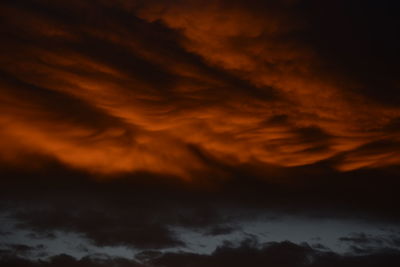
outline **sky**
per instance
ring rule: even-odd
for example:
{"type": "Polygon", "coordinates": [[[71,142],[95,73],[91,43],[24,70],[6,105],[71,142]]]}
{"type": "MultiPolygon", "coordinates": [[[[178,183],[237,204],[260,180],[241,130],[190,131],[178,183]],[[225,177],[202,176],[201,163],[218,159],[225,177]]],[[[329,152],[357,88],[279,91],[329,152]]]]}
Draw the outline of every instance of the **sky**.
{"type": "Polygon", "coordinates": [[[0,7],[0,266],[38,267],[67,266],[89,267],[272,266],[282,267],[379,266],[400,266],[400,215],[398,211],[400,178],[400,131],[399,4],[390,0],[326,0],[12,0],[4,0],[0,7]]]}

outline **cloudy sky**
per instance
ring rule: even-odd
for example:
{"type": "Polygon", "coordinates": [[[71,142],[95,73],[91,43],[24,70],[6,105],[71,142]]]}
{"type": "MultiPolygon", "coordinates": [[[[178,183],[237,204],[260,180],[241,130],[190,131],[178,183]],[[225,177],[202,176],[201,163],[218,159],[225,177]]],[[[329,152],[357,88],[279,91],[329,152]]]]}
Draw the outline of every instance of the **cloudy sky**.
{"type": "Polygon", "coordinates": [[[83,267],[133,267],[310,266],[400,266],[400,103],[399,4],[390,0],[125,0],[4,0],[0,7],[0,265],[32,267],[74,266],[83,267]]]}

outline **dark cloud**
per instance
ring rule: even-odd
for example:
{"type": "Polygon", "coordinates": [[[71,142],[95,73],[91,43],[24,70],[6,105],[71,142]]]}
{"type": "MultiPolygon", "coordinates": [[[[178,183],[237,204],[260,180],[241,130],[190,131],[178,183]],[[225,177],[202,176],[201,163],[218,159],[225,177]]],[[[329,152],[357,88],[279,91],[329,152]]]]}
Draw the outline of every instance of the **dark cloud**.
{"type": "Polygon", "coordinates": [[[5,266],[16,267],[49,267],[53,266],[64,267],[70,266],[95,267],[109,266],[118,267],[139,267],[144,266],[136,262],[130,260],[124,259],[116,259],[112,258],[104,259],[95,259],[88,257],[83,258],[78,260],[71,256],[65,254],[61,254],[51,258],[49,261],[45,261],[41,260],[35,261],[17,257],[7,257],[1,258],[1,264],[5,266]]]}
{"type": "Polygon", "coordinates": [[[362,233],[353,233],[352,235],[344,237],[339,238],[339,241],[344,242],[350,245],[351,249],[356,253],[363,254],[370,254],[380,250],[384,247],[395,249],[399,250],[399,239],[396,235],[378,236],[362,233]]]}
{"type": "Polygon", "coordinates": [[[218,236],[219,235],[224,235],[232,233],[238,230],[237,228],[231,226],[225,225],[219,225],[212,227],[208,232],[207,230],[206,235],[218,236]]]}
{"type": "Polygon", "coordinates": [[[211,187],[206,183],[202,188],[170,177],[161,177],[143,173],[113,180],[97,181],[90,178],[87,174],[58,167],[49,165],[45,172],[2,171],[8,178],[3,178],[3,186],[1,190],[1,210],[7,214],[10,219],[18,221],[17,227],[31,232],[31,238],[35,239],[52,238],[56,231],[79,234],[89,239],[96,246],[126,246],[139,249],[184,248],[187,244],[179,238],[179,234],[173,231],[174,227],[181,227],[209,235],[231,234],[240,229],[237,223],[248,220],[256,221],[266,215],[278,217],[287,215],[331,219],[352,219],[367,222],[377,222],[398,223],[399,219],[396,209],[397,200],[395,175],[379,172],[374,174],[364,171],[351,172],[346,175],[316,171],[316,166],[310,169],[293,169],[297,176],[293,179],[293,174],[275,170],[280,180],[273,183],[256,176],[250,176],[247,168],[231,170],[232,175],[238,175],[211,187]],[[338,201],[336,192],[342,192],[338,201]],[[376,177],[380,177],[380,183],[376,184],[376,177]],[[371,194],[378,194],[376,198],[371,198],[371,194]]]}
{"type": "MultiPolygon", "coordinates": [[[[132,198],[132,191],[125,192],[121,191],[122,187],[118,187],[117,192],[112,192],[112,188],[107,186],[95,193],[91,192],[87,188],[83,190],[84,185],[79,181],[81,188],[74,192],[74,198],[70,197],[71,184],[66,188],[49,192],[36,201],[31,201],[19,199],[19,203],[12,208],[3,207],[3,211],[10,212],[10,217],[19,220],[18,227],[32,231],[30,238],[54,238],[54,231],[61,231],[79,233],[90,239],[97,246],[113,246],[122,245],[130,247],[153,249],[167,247],[183,246],[184,244],[176,238],[174,233],[168,229],[168,224],[175,220],[174,215],[168,215],[168,212],[172,212],[174,207],[169,205],[161,206],[161,199],[157,199],[152,203],[147,203],[147,196],[141,195],[132,198]],[[124,194],[120,198],[119,194],[124,194]]],[[[72,181],[64,181],[68,184],[72,181]]]]}
{"type": "Polygon", "coordinates": [[[10,244],[3,244],[1,245],[5,248],[0,250],[0,258],[13,257],[20,257],[24,258],[31,257],[43,257],[47,256],[46,250],[46,246],[42,244],[34,246],[24,245],[26,244],[20,244],[12,243],[10,244]]]}
{"type": "Polygon", "coordinates": [[[31,239],[48,239],[52,240],[56,239],[56,235],[54,233],[48,232],[39,232],[41,233],[33,232],[35,233],[30,233],[25,236],[31,239]]]}
{"type": "Polygon", "coordinates": [[[238,247],[233,247],[225,246],[217,248],[211,255],[204,255],[189,253],[172,253],[158,254],[148,253],[141,263],[132,260],[116,258],[98,258],[89,256],[78,260],[68,255],[63,254],[52,257],[48,261],[38,260],[39,261],[28,260],[16,257],[1,257],[1,264],[5,264],[5,266],[35,266],[39,267],[46,266],[50,267],[55,266],[59,267],[66,266],[113,266],[120,267],[159,266],[170,267],[191,266],[242,266],[246,264],[250,266],[285,266],[289,267],[294,266],[308,266],[312,267],[327,266],[382,266],[398,266],[400,259],[399,253],[395,251],[383,251],[374,254],[363,256],[341,256],[331,252],[323,252],[313,249],[306,245],[297,245],[289,242],[273,243],[269,243],[260,248],[254,247],[245,242],[238,247]]]}
{"type": "Polygon", "coordinates": [[[383,240],[369,236],[364,233],[356,233],[349,237],[342,237],[338,240],[345,242],[351,242],[353,243],[363,245],[361,244],[376,243],[376,242],[381,243],[382,241],[383,240]]]}
{"type": "Polygon", "coordinates": [[[0,236],[7,236],[13,233],[10,233],[12,232],[7,231],[0,231],[0,236]]]}

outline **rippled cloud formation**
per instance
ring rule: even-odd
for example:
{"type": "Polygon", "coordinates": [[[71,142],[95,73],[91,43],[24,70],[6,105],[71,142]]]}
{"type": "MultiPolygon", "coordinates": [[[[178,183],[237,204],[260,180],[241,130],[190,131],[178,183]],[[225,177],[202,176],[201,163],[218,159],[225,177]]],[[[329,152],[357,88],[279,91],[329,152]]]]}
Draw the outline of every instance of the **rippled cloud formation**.
{"type": "Polygon", "coordinates": [[[61,1],[17,0],[2,3],[0,93],[0,161],[37,168],[49,157],[70,167],[105,176],[142,171],[171,175],[189,180],[195,179],[200,174],[222,174],[220,166],[259,165],[273,167],[291,167],[322,163],[342,172],[366,168],[381,168],[400,164],[400,107],[398,71],[395,55],[389,53],[399,42],[391,39],[383,43],[369,38],[371,33],[388,37],[395,27],[389,15],[380,21],[371,20],[350,3],[347,7],[355,13],[343,12],[344,1],[323,4],[318,1],[205,1],[194,0],[184,1],[61,1]]]}

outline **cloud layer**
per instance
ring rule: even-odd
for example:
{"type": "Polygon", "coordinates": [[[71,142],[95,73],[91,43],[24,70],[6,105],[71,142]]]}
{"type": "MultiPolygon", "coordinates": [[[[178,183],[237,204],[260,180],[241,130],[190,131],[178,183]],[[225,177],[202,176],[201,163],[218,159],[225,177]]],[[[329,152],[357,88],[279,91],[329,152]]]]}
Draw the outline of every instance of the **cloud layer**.
{"type": "MultiPolygon", "coordinates": [[[[306,4],[295,1],[246,1],[213,1],[206,4],[201,1],[96,1],[56,1],[19,0],[2,4],[1,85],[1,161],[14,164],[37,167],[42,163],[32,160],[38,155],[55,159],[70,167],[93,173],[111,175],[141,171],[172,175],[186,179],[195,179],[198,174],[225,175],[216,165],[261,164],[265,166],[293,167],[325,162],[331,167],[341,171],[397,165],[399,156],[399,103],[395,93],[398,87],[397,72],[392,66],[394,61],[391,18],[372,22],[341,2],[324,5],[313,0],[306,4]],[[332,25],[331,17],[318,17],[318,23],[314,23],[315,16],[328,8],[338,16],[338,25],[332,25]],[[387,40],[384,45],[370,38],[370,31],[387,40]],[[349,28],[339,26],[350,20],[349,28]],[[350,36],[351,31],[357,31],[357,37],[350,36]]],[[[373,12],[368,2],[365,12],[373,12]]]]}
{"type": "Polygon", "coordinates": [[[220,0],[96,0],[13,0],[0,3],[0,217],[0,236],[8,241],[0,242],[0,266],[165,266],[379,266],[399,266],[398,231],[385,236],[360,230],[336,241],[352,249],[343,256],[330,251],[322,244],[295,244],[289,241],[260,243],[256,237],[244,231],[239,222],[256,223],[270,214],[271,220],[288,216],[316,222],[352,220],[370,225],[398,225],[400,157],[399,37],[398,4],[388,0],[321,1],[277,0],[262,1],[220,0]],[[52,252],[46,245],[61,242],[59,233],[77,235],[90,246],[110,250],[110,255],[94,255],[82,245],[80,253],[86,255],[81,259],[52,252]],[[184,231],[198,234],[192,244],[200,244],[200,239],[219,240],[216,250],[206,255],[189,249],[191,244],[182,236],[184,231]],[[111,257],[112,250],[118,248],[138,252],[136,260],[111,257]],[[230,243],[222,238],[237,233],[252,237],[239,244],[230,243]],[[18,243],[18,234],[26,233],[27,244],[18,243]],[[14,222],[12,230],[7,220],[14,222]]]}
{"type": "Polygon", "coordinates": [[[400,262],[400,256],[398,252],[392,251],[380,251],[371,255],[367,255],[351,256],[353,255],[342,256],[329,252],[322,252],[314,249],[306,244],[298,245],[288,242],[270,243],[258,245],[250,240],[246,240],[238,247],[233,247],[228,243],[216,249],[212,255],[204,255],[189,253],[155,253],[151,251],[144,253],[136,260],[107,257],[103,255],[96,255],[85,257],[79,260],[65,254],[61,254],[53,257],[47,261],[37,260],[29,260],[18,257],[12,250],[8,251],[0,251],[0,263],[10,266],[29,267],[50,267],[55,266],[59,267],[68,266],[103,267],[101,266],[131,267],[162,266],[167,267],[193,266],[197,267],[210,266],[241,266],[245,265],[254,266],[269,266],[269,265],[286,267],[297,266],[311,267],[328,266],[380,266],[383,264],[388,267],[397,266],[400,262]]]}

